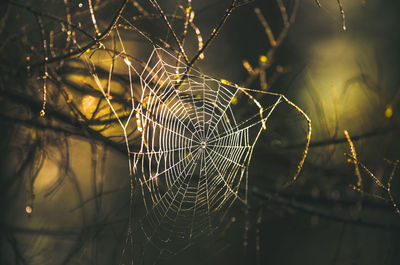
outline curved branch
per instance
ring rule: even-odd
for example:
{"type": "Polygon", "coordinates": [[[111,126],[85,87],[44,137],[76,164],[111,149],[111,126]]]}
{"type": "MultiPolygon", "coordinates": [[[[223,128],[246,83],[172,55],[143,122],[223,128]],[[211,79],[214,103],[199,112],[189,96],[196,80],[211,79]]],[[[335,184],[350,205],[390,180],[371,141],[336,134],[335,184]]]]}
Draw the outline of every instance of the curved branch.
{"type": "Polygon", "coordinates": [[[313,206],[309,204],[286,198],[278,194],[274,194],[270,192],[264,191],[260,191],[258,188],[254,187],[251,190],[252,194],[259,198],[281,204],[308,214],[315,215],[330,221],[350,224],[358,226],[363,226],[371,228],[378,229],[393,231],[400,231],[400,225],[380,223],[369,221],[359,218],[353,218],[345,216],[340,216],[333,213],[327,210],[321,209],[313,206]]]}
{"type": "MultiPolygon", "coordinates": [[[[32,64],[31,67],[36,67],[41,66],[46,63],[47,64],[60,61],[74,56],[83,52],[94,45],[97,44],[103,39],[109,35],[111,31],[115,26],[127,4],[129,0],[123,0],[123,1],[120,7],[117,11],[112,21],[105,31],[104,31],[97,37],[93,37],[86,33],[85,35],[89,35],[92,40],[87,44],[82,47],[80,47],[73,51],[69,53],[55,57],[50,58],[46,61],[37,62],[32,64]]],[[[35,12],[33,10],[28,7],[23,6],[10,1],[10,3],[11,3],[20,7],[23,7],[31,12],[35,12]]],[[[69,23],[67,24],[72,27],[75,26],[69,23]]],[[[44,16],[44,15],[40,13],[37,15],[40,15],[44,16]]],[[[55,19],[51,16],[47,16],[49,17],[55,19]]]]}

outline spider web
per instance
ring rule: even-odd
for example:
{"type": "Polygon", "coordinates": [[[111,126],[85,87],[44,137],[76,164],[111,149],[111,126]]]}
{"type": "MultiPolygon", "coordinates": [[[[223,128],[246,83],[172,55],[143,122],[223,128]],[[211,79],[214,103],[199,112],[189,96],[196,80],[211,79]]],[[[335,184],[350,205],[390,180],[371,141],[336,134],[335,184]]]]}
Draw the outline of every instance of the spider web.
{"type": "Polygon", "coordinates": [[[177,62],[175,57],[160,48],[155,48],[147,64],[146,69],[140,76],[143,93],[142,106],[137,112],[143,124],[142,145],[139,152],[141,173],[140,182],[147,211],[143,229],[149,240],[160,243],[168,247],[172,242],[191,241],[206,233],[210,233],[216,226],[213,222],[213,215],[230,206],[235,199],[246,202],[246,196],[240,196],[241,185],[247,176],[247,170],[256,139],[251,139],[249,130],[261,122],[250,124],[237,122],[230,106],[235,98],[239,89],[206,76],[186,66],[181,62],[177,62]]]}
{"type": "MultiPolygon", "coordinates": [[[[147,240],[167,254],[174,254],[187,247],[200,238],[213,233],[223,216],[236,200],[247,203],[248,170],[255,145],[262,131],[266,129],[266,122],[278,104],[284,102],[295,107],[309,122],[309,129],[306,146],[293,181],[297,178],[305,158],[307,152],[311,131],[310,121],[304,112],[282,95],[244,88],[224,80],[217,80],[207,76],[188,66],[174,55],[159,47],[154,48],[145,65],[140,72],[127,54],[120,39],[123,50],[119,55],[127,66],[130,83],[131,109],[126,120],[121,118],[104,89],[94,69],[93,76],[122,128],[129,156],[129,165],[132,177],[136,176],[141,188],[146,215],[140,221],[140,226],[147,240]],[[236,115],[236,111],[239,98],[245,96],[252,103],[242,107],[246,115],[236,115]],[[272,95],[273,100],[264,107],[252,94],[272,95]],[[140,133],[139,145],[133,145],[129,130],[140,133]],[[137,75],[140,81],[139,97],[135,91],[139,89],[133,85],[133,74],[137,75]]],[[[108,92],[111,85],[111,71],[109,72],[108,92]]],[[[131,200],[133,200],[133,188],[131,183],[131,200]]],[[[132,236],[131,227],[128,235],[132,236]]]]}

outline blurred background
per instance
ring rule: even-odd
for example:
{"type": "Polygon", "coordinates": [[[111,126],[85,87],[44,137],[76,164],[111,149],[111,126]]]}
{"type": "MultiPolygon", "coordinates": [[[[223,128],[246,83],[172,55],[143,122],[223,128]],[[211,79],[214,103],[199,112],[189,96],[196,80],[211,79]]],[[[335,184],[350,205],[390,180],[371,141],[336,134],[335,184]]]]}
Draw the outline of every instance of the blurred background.
{"type": "MultiPolygon", "coordinates": [[[[76,1],[66,0],[26,1],[6,1],[0,4],[0,264],[317,264],[399,264],[400,260],[400,199],[399,152],[400,62],[398,26],[400,4],[395,1],[363,0],[344,1],[326,0],[227,1],[223,0],[192,1],[102,0],[76,1]],[[246,205],[238,201],[217,217],[215,230],[194,240],[170,243],[169,252],[148,240],[141,230],[145,210],[137,175],[131,178],[123,131],[112,114],[105,99],[110,99],[120,118],[130,112],[130,84],[140,89],[139,77],[134,75],[132,82],[121,58],[112,64],[116,50],[124,50],[131,63],[143,68],[155,44],[182,58],[176,39],[180,41],[192,67],[213,78],[226,80],[248,88],[282,94],[302,109],[312,121],[312,139],[299,179],[289,186],[283,185],[293,178],[304,150],[308,123],[292,106],[282,103],[273,113],[254,150],[249,169],[246,205]],[[103,94],[93,77],[95,71],[102,85],[112,84],[112,90],[103,94]],[[112,83],[107,79],[111,71],[113,75],[112,83]]],[[[233,106],[238,116],[243,119],[252,101],[240,96],[233,106]]],[[[140,131],[136,125],[128,129],[132,149],[140,143],[140,131]]]]}

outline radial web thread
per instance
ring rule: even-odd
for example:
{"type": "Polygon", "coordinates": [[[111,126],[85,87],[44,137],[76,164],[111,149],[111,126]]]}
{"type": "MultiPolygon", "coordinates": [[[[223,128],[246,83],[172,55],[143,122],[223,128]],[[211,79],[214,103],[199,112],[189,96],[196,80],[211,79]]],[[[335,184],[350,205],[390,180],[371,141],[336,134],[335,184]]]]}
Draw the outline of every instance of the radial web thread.
{"type": "MultiPolygon", "coordinates": [[[[124,131],[124,136],[129,154],[131,174],[135,176],[140,184],[146,212],[145,217],[140,221],[141,227],[148,241],[169,254],[188,246],[198,238],[213,232],[220,221],[220,216],[237,200],[247,203],[248,168],[255,145],[262,131],[266,129],[266,122],[278,104],[285,102],[292,106],[307,119],[309,128],[304,152],[293,180],[297,178],[307,153],[311,132],[311,124],[306,114],[283,95],[244,88],[226,81],[209,77],[186,65],[175,56],[161,48],[155,47],[144,67],[139,72],[124,52],[120,54],[129,69],[130,89],[132,100],[132,109],[126,122],[121,121],[109,98],[105,98],[124,131]],[[127,131],[132,122],[140,135],[139,147],[133,148],[127,131]],[[243,107],[245,115],[237,115],[238,101],[242,98],[248,98],[243,107]],[[264,108],[255,95],[273,98],[264,108]],[[131,74],[136,74],[140,81],[140,92],[138,97],[138,87],[133,85],[131,74]]],[[[94,76],[97,84],[106,96],[96,74],[94,76]]]]}

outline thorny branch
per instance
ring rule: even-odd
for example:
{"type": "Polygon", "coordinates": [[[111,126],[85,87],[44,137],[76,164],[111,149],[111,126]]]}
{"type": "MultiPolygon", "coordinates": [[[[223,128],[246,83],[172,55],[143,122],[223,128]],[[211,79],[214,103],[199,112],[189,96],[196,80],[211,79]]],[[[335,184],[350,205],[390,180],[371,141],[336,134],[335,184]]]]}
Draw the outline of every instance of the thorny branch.
{"type": "Polygon", "coordinates": [[[347,155],[349,158],[348,162],[354,164],[355,172],[356,178],[357,176],[357,181],[356,185],[350,185],[354,190],[360,192],[362,195],[371,196],[375,198],[385,200],[383,201],[388,201],[392,204],[394,209],[397,214],[400,214],[400,211],[397,200],[396,202],[392,190],[392,182],[395,174],[398,168],[400,162],[399,160],[393,161],[386,160],[388,164],[392,166],[391,172],[386,184],[362,163],[358,159],[354,144],[347,130],[344,131],[350,148],[351,154],[347,155]],[[386,199],[381,196],[377,194],[371,194],[365,191],[362,184],[363,182],[363,177],[361,173],[360,168],[364,170],[368,177],[372,180],[374,184],[385,192],[388,199],[386,199]]]}

